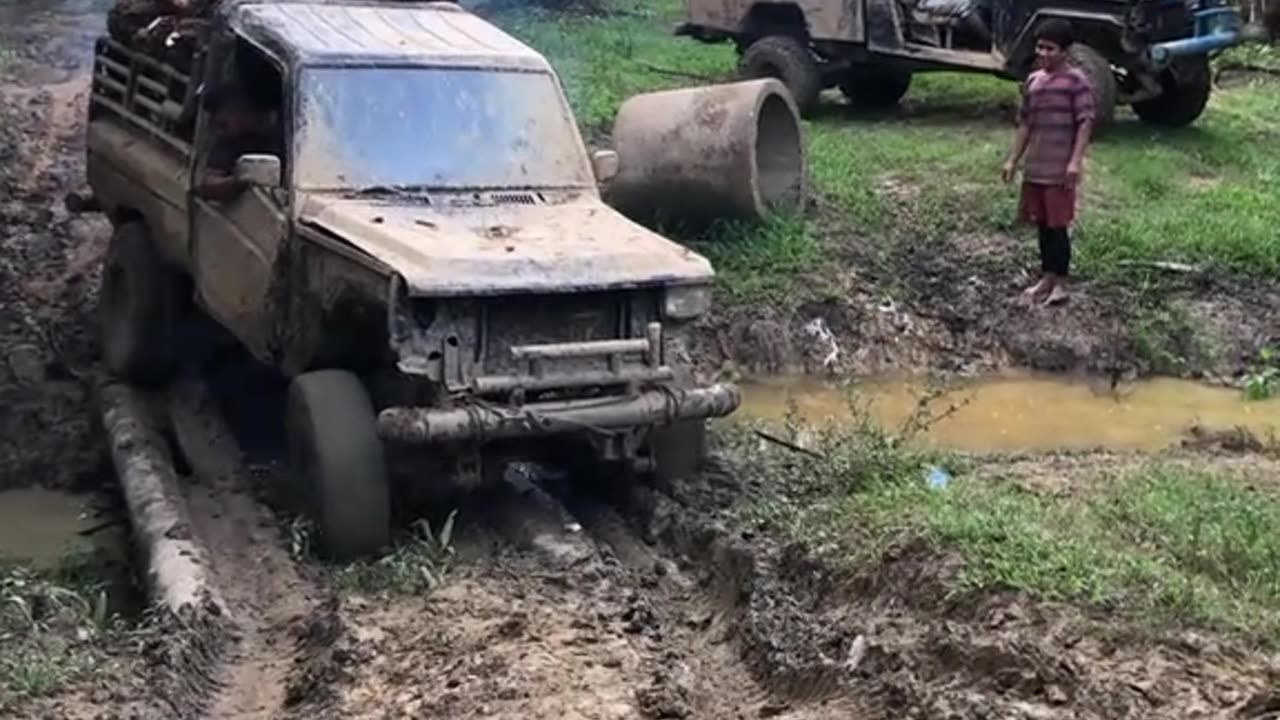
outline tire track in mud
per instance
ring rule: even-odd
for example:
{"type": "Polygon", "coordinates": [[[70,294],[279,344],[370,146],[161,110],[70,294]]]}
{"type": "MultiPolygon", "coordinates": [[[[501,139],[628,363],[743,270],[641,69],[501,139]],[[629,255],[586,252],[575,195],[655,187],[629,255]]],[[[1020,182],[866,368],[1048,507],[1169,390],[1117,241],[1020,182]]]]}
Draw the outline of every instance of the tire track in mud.
{"type": "Polygon", "coordinates": [[[672,718],[739,718],[772,717],[808,720],[863,717],[862,709],[830,681],[771,677],[767,662],[755,662],[740,636],[742,589],[734,572],[716,573],[636,534],[636,518],[578,488],[541,488],[517,481],[473,499],[460,517],[459,562],[444,586],[425,598],[347,598],[340,613],[346,626],[327,657],[328,668],[311,671],[334,681],[326,697],[303,705],[296,716],[351,717],[672,718]]]}
{"type": "Polygon", "coordinates": [[[207,717],[222,720],[251,720],[280,717],[287,702],[287,683],[298,662],[294,633],[322,606],[323,590],[300,572],[284,547],[273,514],[255,499],[248,472],[241,462],[241,452],[203,385],[188,380],[171,387],[169,412],[172,428],[182,455],[192,472],[184,487],[193,530],[209,555],[213,579],[228,605],[234,641],[216,672],[217,687],[207,706],[207,717]]]}

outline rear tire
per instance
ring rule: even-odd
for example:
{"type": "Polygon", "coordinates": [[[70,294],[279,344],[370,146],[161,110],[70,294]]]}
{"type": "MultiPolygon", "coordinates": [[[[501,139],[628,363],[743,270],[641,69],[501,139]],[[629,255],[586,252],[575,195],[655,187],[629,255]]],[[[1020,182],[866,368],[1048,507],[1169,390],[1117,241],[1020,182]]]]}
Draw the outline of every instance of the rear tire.
{"type": "Polygon", "coordinates": [[[1117,82],[1109,61],[1098,51],[1087,45],[1080,43],[1075,43],[1070,46],[1067,59],[1069,64],[1083,71],[1088,78],[1092,87],[1095,106],[1095,114],[1094,129],[1102,129],[1114,123],[1118,91],[1117,82]]]}
{"type": "Polygon", "coordinates": [[[840,89],[853,107],[863,109],[883,109],[896,106],[906,94],[911,84],[912,76],[909,72],[886,69],[859,68],[850,72],[840,84],[840,89]]]}
{"type": "Polygon", "coordinates": [[[1179,63],[1176,68],[1177,76],[1167,72],[1160,80],[1164,91],[1155,98],[1133,103],[1132,107],[1136,115],[1147,124],[1172,128],[1185,127],[1195,122],[1207,106],[1212,90],[1212,78],[1207,57],[1195,57],[1179,63]]]}
{"type": "Polygon", "coordinates": [[[820,69],[808,46],[802,41],[794,37],[785,35],[771,35],[760,39],[748,46],[739,62],[739,75],[745,79],[777,78],[788,88],[802,116],[808,116],[817,106],[822,87],[822,81],[820,69]]]}
{"type": "Polygon", "coordinates": [[[290,385],[286,408],[286,431],[289,448],[291,485],[284,487],[278,501],[284,506],[300,510],[317,524],[325,553],[336,560],[349,560],[379,552],[390,543],[390,493],[384,448],[377,434],[375,413],[366,389],[354,374],[341,370],[321,370],[298,375],[290,385]]]}
{"type": "Polygon", "coordinates": [[[122,222],[115,227],[104,264],[99,299],[99,333],[104,364],[111,373],[129,382],[144,386],[160,385],[170,380],[175,372],[177,321],[182,305],[180,275],[163,261],[151,240],[147,227],[141,220],[122,222]]]}

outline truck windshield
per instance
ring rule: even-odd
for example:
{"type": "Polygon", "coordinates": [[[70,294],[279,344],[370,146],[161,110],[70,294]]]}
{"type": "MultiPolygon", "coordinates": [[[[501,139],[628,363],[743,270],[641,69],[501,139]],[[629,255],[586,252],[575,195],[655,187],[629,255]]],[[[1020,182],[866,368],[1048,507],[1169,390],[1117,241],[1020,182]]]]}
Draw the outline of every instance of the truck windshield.
{"type": "Polygon", "coordinates": [[[302,100],[297,137],[296,184],[300,189],[321,190],[384,188],[462,189],[582,187],[591,183],[584,152],[552,76],[546,73],[442,68],[308,68],[301,73],[300,90],[302,100]]]}

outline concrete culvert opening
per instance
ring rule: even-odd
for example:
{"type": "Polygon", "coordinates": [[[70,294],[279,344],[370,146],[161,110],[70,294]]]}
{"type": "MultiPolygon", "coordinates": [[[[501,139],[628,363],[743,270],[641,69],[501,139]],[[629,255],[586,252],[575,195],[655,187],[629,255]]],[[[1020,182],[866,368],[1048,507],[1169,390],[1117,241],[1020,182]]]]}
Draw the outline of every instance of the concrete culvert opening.
{"type": "Polygon", "coordinates": [[[765,79],[649,93],[631,97],[619,110],[612,133],[618,155],[619,172],[604,191],[609,202],[624,213],[643,223],[659,218],[696,226],[717,219],[765,220],[771,213],[795,211],[802,208],[806,190],[806,158],[798,111],[785,86],[775,79],[765,79]]]}
{"type": "Polygon", "coordinates": [[[804,158],[800,129],[796,117],[781,96],[769,93],[763,99],[758,113],[755,143],[755,168],[760,199],[769,211],[790,211],[799,209],[803,202],[804,180],[804,158]]]}

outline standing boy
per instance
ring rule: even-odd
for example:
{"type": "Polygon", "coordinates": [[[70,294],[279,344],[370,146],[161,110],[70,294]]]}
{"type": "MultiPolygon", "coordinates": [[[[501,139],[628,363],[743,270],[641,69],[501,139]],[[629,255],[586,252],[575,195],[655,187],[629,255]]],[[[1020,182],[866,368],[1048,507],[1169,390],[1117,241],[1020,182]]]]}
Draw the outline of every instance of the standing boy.
{"type": "Polygon", "coordinates": [[[1014,145],[1003,168],[1003,178],[1006,183],[1014,181],[1019,163],[1025,157],[1019,213],[1020,219],[1038,225],[1042,275],[1038,282],[1023,293],[1032,301],[1054,304],[1068,300],[1067,280],[1071,253],[1069,231],[1075,213],[1077,189],[1095,115],[1091,84],[1085,73],[1067,64],[1067,52],[1073,42],[1071,24],[1061,20],[1052,20],[1040,25],[1036,33],[1036,53],[1039,67],[1025,82],[1014,145]]]}

